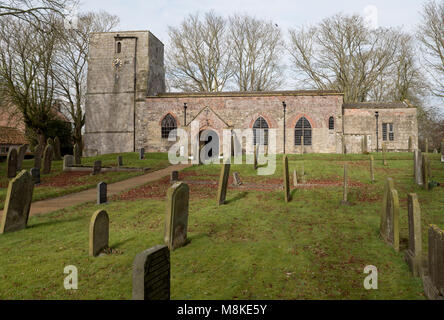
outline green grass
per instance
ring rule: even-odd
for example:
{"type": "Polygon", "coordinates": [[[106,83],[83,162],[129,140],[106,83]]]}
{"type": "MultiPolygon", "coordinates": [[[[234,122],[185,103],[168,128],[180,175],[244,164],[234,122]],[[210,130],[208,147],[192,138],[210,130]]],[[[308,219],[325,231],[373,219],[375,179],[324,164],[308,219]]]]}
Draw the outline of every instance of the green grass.
{"type": "MultiPolygon", "coordinates": [[[[59,197],[65,195],[78,192],[96,187],[99,182],[113,183],[144,174],[143,172],[108,172],[95,176],[87,175],[75,178],[73,184],[68,186],[44,185],[36,186],[33,195],[33,201],[41,200],[59,197]]],[[[155,171],[170,166],[167,153],[147,153],[144,160],[139,160],[139,153],[122,153],[124,161],[123,163],[125,167],[146,168],[150,168],[149,172],[155,171]]],[[[111,154],[94,157],[82,158],[82,165],[89,166],[93,165],[94,161],[101,160],[104,167],[117,166],[117,154],[111,154]]],[[[0,164],[0,210],[4,208],[8,184],[8,180],[6,176],[6,161],[0,164]]],[[[63,173],[63,161],[53,161],[50,175],[41,175],[42,184],[49,179],[60,177],[63,173]]],[[[34,164],[34,160],[25,160],[23,164],[23,169],[30,170],[34,164]]]]}
{"type": "MultiPolygon", "coordinates": [[[[380,214],[384,181],[387,176],[395,178],[395,185],[400,195],[401,251],[406,248],[408,235],[407,222],[407,193],[417,192],[422,213],[424,253],[427,247],[427,225],[431,223],[444,227],[444,187],[439,187],[427,192],[414,185],[412,175],[412,157],[408,154],[388,154],[388,167],[376,160],[376,184],[369,183],[368,156],[294,155],[290,157],[290,170],[300,167],[303,160],[308,181],[342,180],[342,164],[348,162],[351,185],[349,197],[352,206],[339,206],[343,189],[338,186],[293,190],[293,201],[285,205],[283,192],[237,190],[230,185],[225,206],[216,206],[216,188],[203,185],[191,185],[190,212],[188,226],[190,244],[171,253],[171,299],[424,299],[421,280],[411,275],[401,253],[397,253],[379,238],[380,214]],[[363,272],[366,265],[375,265],[379,272],[379,290],[364,290],[363,283],[366,276],[363,272]]],[[[122,201],[115,198],[106,206],[87,204],[63,210],[41,217],[32,217],[26,230],[0,236],[0,299],[131,299],[132,263],[137,253],[163,242],[165,200],[153,199],[122,201]],[[114,254],[93,258],[88,256],[88,230],[90,217],[98,208],[105,208],[110,216],[110,246],[118,251],[114,254]],[[75,265],[79,272],[79,291],[66,291],[63,287],[63,268],[68,265],[75,265]]],[[[242,180],[252,182],[274,182],[281,177],[282,157],[278,156],[276,175],[269,177],[257,177],[250,165],[233,165],[231,172],[238,171],[242,180]]],[[[190,179],[217,180],[221,165],[191,167],[185,170],[186,179],[190,179]]],[[[444,182],[444,166],[436,155],[431,155],[433,180],[444,182]]],[[[149,184],[154,187],[167,183],[165,179],[149,184]]]]}

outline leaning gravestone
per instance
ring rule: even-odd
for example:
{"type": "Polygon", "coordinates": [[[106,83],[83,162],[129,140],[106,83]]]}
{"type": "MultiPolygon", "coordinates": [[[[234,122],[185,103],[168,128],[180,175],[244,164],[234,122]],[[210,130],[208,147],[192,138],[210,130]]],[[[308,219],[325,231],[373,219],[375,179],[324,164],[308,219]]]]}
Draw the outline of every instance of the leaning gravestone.
{"type": "Polygon", "coordinates": [[[48,144],[45,149],[43,156],[43,167],[42,174],[49,174],[51,170],[51,167],[53,155],[53,146],[50,144],[48,144]]]}
{"type": "Polygon", "coordinates": [[[13,148],[11,148],[8,153],[7,160],[7,178],[10,179],[15,177],[16,176],[17,168],[17,150],[13,148]]]}
{"type": "Polygon", "coordinates": [[[157,246],[142,252],[137,255],[133,264],[133,276],[132,299],[135,300],[170,300],[170,252],[167,246],[157,246]]]}
{"type": "Polygon", "coordinates": [[[12,179],[9,183],[8,189],[6,197],[5,207],[3,212],[2,221],[0,228],[0,234],[5,234],[3,233],[18,231],[26,228],[30,210],[34,185],[32,178],[29,172],[23,170],[16,178],[12,179]]]}
{"type": "Polygon", "coordinates": [[[290,179],[289,174],[288,159],[288,155],[284,155],[283,160],[283,170],[284,186],[285,198],[285,202],[287,203],[291,201],[290,179]]]}
{"type": "Polygon", "coordinates": [[[103,182],[100,182],[97,186],[97,204],[103,204],[107,203],[107,183],[103,182]]]}
{"type": "Polygon", "coordinates": [[[81,161],[80,148],[78,143],[77,142],[74,146],[73,150],[74,156],[74,164],[77,165],[81,165],[81,161]]]}
{"type": "Polygon", "coordinates": [[[435,225],[430,225],[428,233],[428,274],[423,275],[423,285],[426,296],[431,300],[444,300],[444,231],[435,225]]]}
{"type": "Polygon", "coordinates": [[[415,194],[408,194],[408,215],[409,237],[408,248],[405,254],[405,259],[410,269],[414,276],[420,276],[421,267],[422,251],[421,221],[421,217],[420,208],[417,195],[415,194]]]}
{"type": "Polygon", "coordinates": [[[168,190],[167,195],[166,223],[164,233],[164,240],[170,251],[172,251],[185,245],[187,241],[188,212],[189,210],[189,188],[187,184],[179,182],[175,184],[168,190]]]}
{"type": "Polygon", "coordinates": [[[179,181],[179,172],[177,171],[172,171],[171,174],[170,181],[171,183],[175,183],[175,182],[179,181]]]}
{"type": "Polygon", "coordinates": [[[63,171],[64,171],[69,168],[73,166],[75,161],[74,156],[70,155],[65,155],[63,159],[63,171]]]}
{"type": "Polygon", "coordinates": [[[241,180],[238,172],[234,172],[233,176],[234,184],[238,186],[241,186],[242,185],[242,181],[241,180]]]}
{"type": "Polygon", "coordinates": [[[341,205],[349,205],[348,198],[348,179],[347,170],[347,166],[348,165],[344,164],[344,168],[343,183],[343,198],[341,202],[341,205]]]}
{"type": "Polygon", "coordinates": [[[218,203],[220,205],[224,205],[225,203],[229,177],[230,169],[230,163],[227,163],[222,165],[219,181],[217,197],[218,203]]]}
{"type": "Polygon", "coordinates": [[[60,161],[61,159],[62,161],[61,152],[61,148],[60,139],[57,137],[55,137],[54,142],[54,160],[60,161]]]}
{"type": "Polygon", "coordinates": [[[30,173],[34,182],[35,185],[39,185],[41,183],[40,176],[40,169],[36,168],[32,168],[30,171],[30,173]]]}
{"type": "Polygon", "coordinates": [[[390,178],[388,178],[384,192],[383,200],[383,213],[381,216],[381,235],[386,242],[393,246],[394,250],[399,252],[399,199],[397,190],[394,189],[393,184],[393,180],[390,178]],[[384,205],[385,200],[385,207],[384,205]]]}
{"type": "Polygon", "coordinates": [[[98,160],[99,161],[95,161],[93,167],[93,171],[92,175],[97,175],[101,173],[102,165],[102,161],[98,160]]]}
{"type": "Polygon", "coordinates": [[[123,156],[118,156],[117,159],[117,165],[118,167],[122,167],[123,165],[123,156]]]}
{"type": "Polygon", "coordinates": [[[22,166],[25,156],[26,152],[28,148],[28,145],[24,144],[26,145],[21,145],[18,150],[17,167],[17,171],[21,171],[22,170],[22,166]]]}
{"type": "Polygon", "coordinates": [[[90,222],[89,235],[89,255],[95,257],[99,255],[103,250],[108,248],[109,238],[109,216],[105,210],[97,210],[92,217],[90,222]]]}
{"type": "Polygon", "coordinates": [[[429,180],[430,174],[429,169],[430,171],[430,165],[429,160],[427,154],[423,154],[422,157],[422,172],[421,170],[422,178],[422,183],[423,187],[425,190],[429,190],[429,180]]]}
{"type": "Polygon", "coordinates": [[[139,152],[139,160],[141,160],[145,159],[145,149],[143,148],[141,148],[139,152]]]}

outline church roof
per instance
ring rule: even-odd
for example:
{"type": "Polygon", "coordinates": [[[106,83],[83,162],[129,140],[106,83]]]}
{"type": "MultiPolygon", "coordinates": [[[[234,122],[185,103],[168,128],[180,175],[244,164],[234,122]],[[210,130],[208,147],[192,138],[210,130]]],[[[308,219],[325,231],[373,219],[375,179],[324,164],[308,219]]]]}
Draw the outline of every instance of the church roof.
{"type": "Polygon", "coordinates": [[[343,104],[343,108],[348,109],[391,109],[406,108],[410,108],[414,107],[406,102],[361,102],[359,103],[345,103],[343,104]]]}
{"type": "Polygon", "coordinates": [[[194,97],[238,97],[261,96],[317,96],[336,95],[341,96],[344,94],[334,90],[298,90],[296,91],[273,91],[245,92],[241,91],[231,92],[182,92],[180,93],[176,92],[157,94],[159,95],[150,98],[171,98],[194,97]]]}
{"type": "Polygon", "coordinates": [[[25,137],[25,136],[19,129],[10,127],[0,127],[0,144],[13,145],[21,145],[26,144],[28,143],[25,137]]]}

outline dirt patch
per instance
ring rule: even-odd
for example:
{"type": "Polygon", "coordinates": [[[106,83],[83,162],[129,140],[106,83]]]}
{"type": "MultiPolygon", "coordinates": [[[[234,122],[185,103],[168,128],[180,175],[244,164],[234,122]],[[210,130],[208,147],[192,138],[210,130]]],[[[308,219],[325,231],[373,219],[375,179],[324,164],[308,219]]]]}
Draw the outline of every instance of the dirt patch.
{"type": "Polygon", "coordinates": [[[42,183],[38,187],[61,187],[76,186],[80,186],[86,183],[79,178],[81,178],[90,174],[89,172],[63,172],[56,176],[50,177],[41,176],[42,183]]]}

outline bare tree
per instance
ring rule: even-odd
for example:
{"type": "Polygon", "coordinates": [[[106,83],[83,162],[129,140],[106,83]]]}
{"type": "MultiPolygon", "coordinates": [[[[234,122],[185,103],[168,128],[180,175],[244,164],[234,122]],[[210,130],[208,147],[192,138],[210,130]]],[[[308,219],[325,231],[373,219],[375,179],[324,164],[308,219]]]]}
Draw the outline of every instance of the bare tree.
{"type": "Polygon", "coordinates": [[[203,20],[200,19],[198,14],[191,15],[178,27],[169,27],[169,32],[170,42],[167,55],[167,68],[169,85],[173,88],[185,91],[215,92],[223,90],[228,80],[233,75],[232,61],[231,63],[232,51],[227,32],[227,22],[223,17],[216,15],[213,11],[205,14],[203,20]]]}
{"type": "Polygon", "coordinates": [[[305,85],[313,86],[319,89],[333,89],[344,93],[344,101],[349,102],[365,101],[368,97],[369,93],[378,81],[378,77],[394,64],[399,34],[388,29],[371,30],[366,26],[363,18],[357,15],[349,16],[338,14],[324,20],[318,25],[308,29],[290,30],[290,43],[289,50],[293,63],[294,71],[303,76],[301,82],[305,85]]]}
{"type": "Polygon", "coordinates": [[[65,29],[63,25],[58,25],[59,40],[57,43],[57,49],[54,61],[54,77],[56,81],[58,97],[64,109],[70,117],[74,125],[73,139],[75,143],[82,144],[82,129],[85,123],[85,116],[84,109],[86,97],[87,75],[87,66],[89,39],[90,33],[95,32],[105,32],[112,31],[119,23],[119,18],[103,11],[98,13],[86,13],[79,15],[77,28],[69,29],[65,29]]]}
{"type": "Polygon", "coordinates": [[[239,90],[242,91],[257,91],[274,90],[280,87],[283,82],[281,60],[282,53],[284,49],[284,44],[282,38],[282,33],[279,27],[273,23],[257,19],[246,15],[242,16],[236,15],[229,18],[231,43],[233,50],[234,77],[239,90]]]}
{"type": "Polygon", "coordinates": [[[435,1],[429,1],[424,5],[422,15],[422,22],[419,27],[418,38],[422,45],[425,63],[429,71],[430,76],[433,80],[435,84],[432,89],[432,92],[437,96],[444,97],[444,1],[439,2],[435,1]]]}

